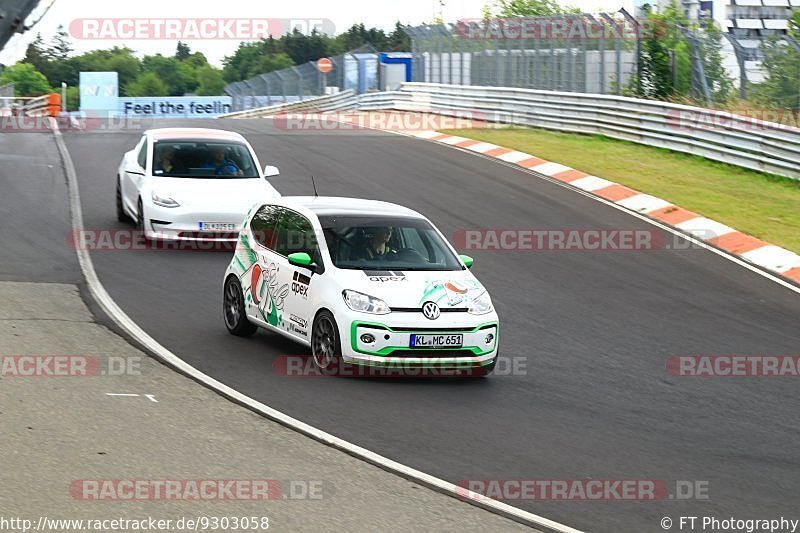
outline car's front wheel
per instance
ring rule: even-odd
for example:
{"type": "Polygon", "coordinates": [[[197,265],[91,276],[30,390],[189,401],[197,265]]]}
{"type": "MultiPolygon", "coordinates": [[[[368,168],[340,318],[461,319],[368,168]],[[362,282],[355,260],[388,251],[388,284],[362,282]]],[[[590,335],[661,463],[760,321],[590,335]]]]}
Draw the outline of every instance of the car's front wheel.
{"type": "Polygon", "coordinates": [[[123,205],[121,189],[119,178],[118,177],[116,188],[116,211],[117,217],[119,222],[130,222],[131,218],[125,213],[123,205]]]}
{"type": "Polygon", "coordinates": [[[345,365],[342,357],[341,342],[336,322],[332,314],[328,310],[324,310],[317,315],[314,321],[311,338],[313,360],[316,366],[323,374],[330,375],[334,375],[344,370],[345,365]]]}
{"type": "Polygon", "coordinates": [[[252,336],[257,330],[257,326],[251,323],[247,318],[244,303],[243,291],[240,283],[236,277],[232,276],[227,279],[224,287],[223,308],[223,314],[226,327],[231,334],[238,336],[252,336]]]}
{"type": "Polygon", "coordinates": [[[145,240],[150,240],[147,234],[145,227],[145,219],[142,200],[143,199],[139,198],[137,204],[137,210],[136,225],[137,229],[145,240]]]}

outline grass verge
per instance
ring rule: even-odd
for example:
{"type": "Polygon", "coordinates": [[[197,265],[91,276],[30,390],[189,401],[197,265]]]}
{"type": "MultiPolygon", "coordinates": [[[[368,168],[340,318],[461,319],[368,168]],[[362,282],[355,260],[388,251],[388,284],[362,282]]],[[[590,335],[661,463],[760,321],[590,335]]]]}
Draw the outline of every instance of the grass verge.
{"type": "Polygon", "coordinates": [[[604,137],[562,133],[523,127],[506,127],[493,129],[445,130],[441,132],[471,138],[518,150],[551,161],[557,162],[661,198],[769,242],[800,253],[800,181],[749,170],[695,156],[604,137]]]}

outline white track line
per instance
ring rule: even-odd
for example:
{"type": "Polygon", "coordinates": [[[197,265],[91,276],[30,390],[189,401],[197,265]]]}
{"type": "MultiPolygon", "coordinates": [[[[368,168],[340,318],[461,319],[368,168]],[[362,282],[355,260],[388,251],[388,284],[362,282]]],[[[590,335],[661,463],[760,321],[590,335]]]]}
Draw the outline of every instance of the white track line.
{"type": "MultiPolygon", "coordinates": [[[[76,246],[80,266],[90,292],[101,307],[124,331],[143,345],[158,358],[179,371],[228,398],[268,418],[325,444],[338,449],[388,471],[437,491],[526,525],[560,533],[582,533],[575,529],[493,499],[466,490],[451,483],[407,466],[318,429],[253,399],[203,373],[190,365],[156,341],[123,312],[107,292],[97,276],[88,250],[76,246]]],[[[73,231],[77,233],[83,230],[83,220],[76,171],[56,121],[51,119],[51,124],[67,178],[73,231]]]]}

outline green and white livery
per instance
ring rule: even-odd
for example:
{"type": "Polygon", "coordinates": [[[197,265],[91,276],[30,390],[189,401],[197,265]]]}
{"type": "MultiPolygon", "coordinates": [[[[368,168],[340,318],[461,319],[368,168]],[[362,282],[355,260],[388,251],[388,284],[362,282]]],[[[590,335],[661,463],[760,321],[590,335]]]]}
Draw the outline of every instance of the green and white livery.
{"type": "Polygon", "coordinates": [[[251,335],[260,327],[279,333],[310,347],[315,365],[324,373],[334,373],[352,365],[374,368],[425,368],[469,370],[468,375],[485,375],[493,370],[498,354],[499,320],[487,291],[469,270],[473,259],[459,255],[425,216],[396,204],[369,200],[329,197],[285,197],[255,206],[245,219],[235,253],[225,273],[223,310],[226,327],[234,335],[251,335]]]}

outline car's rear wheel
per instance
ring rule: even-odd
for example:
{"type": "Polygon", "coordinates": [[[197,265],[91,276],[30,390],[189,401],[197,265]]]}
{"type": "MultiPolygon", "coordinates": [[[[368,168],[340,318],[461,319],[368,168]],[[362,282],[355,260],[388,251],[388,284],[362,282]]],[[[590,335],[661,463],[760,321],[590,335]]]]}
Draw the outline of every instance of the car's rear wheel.
{"type": "Polygon", "coordinates": [[[324,310],[317,315],[314,321],[311,338],[312,352],[313,359],[316,366],[323,374],[330,375],[334,375],[344,370],[345,365],[342,358],[341,343],[337,325],[333,316],[328,310],[324,310]]]}
{"type": "Polygon", "coordinates": [[[116,211],[117,217],[119,222],[130,222],[131,218],[125,213],[123,205],[121,189],[119,179],[117,179],[116,192],[116,211]]]}
{"type": "Polygon", "coordinates": [[[227,280],[224,287],[223,308],[223,314],[226,327],[231,334],[244,337],[253,335],[259,329],[247,319],[244,303],[243,291],[240,283],[235,276],[231,276],[227,280]]]}

